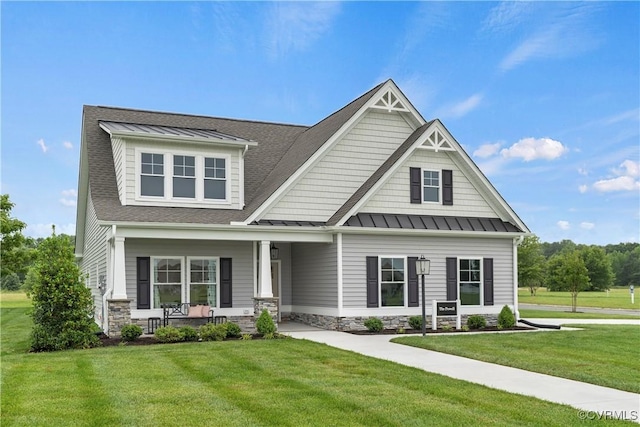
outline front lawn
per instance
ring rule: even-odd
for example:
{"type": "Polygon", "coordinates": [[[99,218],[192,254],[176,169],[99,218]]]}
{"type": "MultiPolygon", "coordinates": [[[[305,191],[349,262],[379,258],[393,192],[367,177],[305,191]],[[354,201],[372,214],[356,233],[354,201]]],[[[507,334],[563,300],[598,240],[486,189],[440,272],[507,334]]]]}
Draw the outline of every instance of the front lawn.
{"type": "Polygon", "coordinates": [[[393,342],[461,356],[484,361],[618,389],[638,393],[640,392],[640,359],[638,351],[638,344],[640,337],[640,327],[632,325],[570,325],[585,329],[577,331],[554,331],[500,334],[464,334],[445,336],[416,336],[394,338],[393,342]]]}
{"type": "Polygon", "coordinates": [[[640,319],[640,315],[637,316],[621,314],[610,314],[592,313],[578,312],[574,313],[565,311],[545,310],[526,309],[519,309],[520,318],[527,320],[531,318],[550,318],[573,319],[640,319]]]}
{"type": "MultiPolygon", "coordinates": [[[[115,347],[47,353],[26,353],[30,322],[25,314],[26,308],[2,308],[2,392],[1,409],[3,426],[120,426],[210,425],[227,426],[321,426],[368,425],[372,426],[475,425],[556,425],[569,426],[582,424],[576,409],[504,392],[310,342],[294,339],[214,342],[115,347]]],[[[593,420],[595,426],[605,420],[593,420]]]]}
{"type": "MultiPolygon", "coordinates": [[[[635,304],[631,304],[630,294],[628,288],[615,288],[610,290],[608,296],[606,292],[579,292],[577,299],[577,307],[584,307],[628,309],[635,309],[640,313],[640,301],[636,298],[635,304]]],[[[549,291],[545,288],[538,288],[535,296],[531,296],[530,292],[528,288],[519,288],[518,293],[518,299],[520,304],[535,304],[548,305],[571,306],[571,294],[568,292],[549,291]]]]}

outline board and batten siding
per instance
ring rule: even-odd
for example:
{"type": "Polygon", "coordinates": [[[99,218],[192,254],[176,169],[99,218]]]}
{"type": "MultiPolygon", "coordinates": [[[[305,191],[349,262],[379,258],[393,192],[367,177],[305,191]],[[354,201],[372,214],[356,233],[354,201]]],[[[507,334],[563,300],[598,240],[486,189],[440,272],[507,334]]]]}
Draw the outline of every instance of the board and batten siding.
{"type": "Polygon", "coordinates": [[[371,110],[364,114],[358,123],[328,152],[270,209],[264,214],[263,219],[323,221],[327,221],[364,182],[406,139],[414,130],[396,111],[390,113],[377,110],[371,110]]]}
{"type": "Polygon", "coordinates": [[[324,243],[292,243],[291,248],[292,282],[292,306],[303,306],[337,308],[338,304],[337,283],[337,247],[335,243],[328,244],[324,243]]]}
{"type": "Polygon", "coordinates": [[[113,156],[116,179],[118,191],[119,198],[121,203],[126,200],[126,193],[124,176],[123,169],[124,149],[125,145],[123,140],[120,138],[113,137],[115,138],[111,138],[113,156]]]}
{"type": "MultiPolygon", "coordinates": [[[[430,150],[419,149],[412,154],[361,208],[359,212],[374,213],[385,213],[406,214],[484,217],[499,217],[469,180],[457,167],[450,157],[458,154],[441,151],[437,152],[430,150]],[[410,168],[420,168],[440,171],[444,169],[452,170],[453,176],[453,205],[444,205],[440,203],[428,203],[414,204],[410,203],[410,168]]],[[[440,184],[442,187],[442,175],[440,184]]]]}
{"type": "MultiPolygon", "coordinates": [[[[227,168],[227,179],[230,179],[230,204],[217,204],[171,201],[163,202],[163,206],[177,206],[188,205],[192,207],[218,209],[241,209],[240,202],[239,185],[240,179],[239,172],[240,151],[236,148],[229,148],[216,146],[206,150],[200,145],[179,144],[151,140],[147,141],[126,141],[125,147],[126,157],[126,200],[128,205],[153,205],[150,201],[136,201],[136,162],[141,161],[136,157],[137,149],[148,150],[148,152],[168,152],[179,155],[215,157],[222,155],[231,157],[227,168]]],[[[165,158],[165,175],[174,173],[166,167],[168,163],[165,158]]]]}
{"type": "Polygon", "coordinates": [[[430,275],[425,276],[426,301],[437,300],[446,300],[446,257],[481,257],[494,259],[494,306],[499,307],[506,304],[513,305],[513,239],[446,237],[387,236],[343,234],[343,307],[348,308],[366,308],[366,256],[389,256],[424,257],[431,261],[430,275]]]}
{"type": "Polygon", "coordinates": [[[107,271],[107,244],[106,237],[110,227],[98,225],[98,221],[90,194],[87,201],[87,206],[85,222],[85,232],[84,247],[82,251],[83,256],[80,264],[80,268],[84,273],[89,275],[86,285],[90,288],[95,306],[96,319],[100,319],[102,315],[102,295],[98,287],[98,281],[100,274],[106,277],[107,271]]]}
{"type": "Polygon", "coordinates": [[[244,307],[253,308],[254,285],[253,278],[253,253],[252,242],[166,240],[127,238],[125,242],[126,289],[128,298],[132,299],[131,308],[136,309],[137,303],[136,298],[137,294],[136,281],[136,257],[186,257],[195,256],[232,258],[232,304],[235,309],[244,307]]]}

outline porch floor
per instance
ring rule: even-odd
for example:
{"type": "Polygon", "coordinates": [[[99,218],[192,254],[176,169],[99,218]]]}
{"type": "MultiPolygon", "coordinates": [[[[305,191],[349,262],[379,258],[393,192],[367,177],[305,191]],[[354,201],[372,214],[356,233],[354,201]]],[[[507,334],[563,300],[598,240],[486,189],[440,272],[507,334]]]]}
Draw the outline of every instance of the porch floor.
{"type": "Polygon", "coordinates": [[[278,323],[278,332],[284,333],[293,332],[301,332],[320,331],[324,331],[324,329],[293,321],[282,321],[278,323]]]}

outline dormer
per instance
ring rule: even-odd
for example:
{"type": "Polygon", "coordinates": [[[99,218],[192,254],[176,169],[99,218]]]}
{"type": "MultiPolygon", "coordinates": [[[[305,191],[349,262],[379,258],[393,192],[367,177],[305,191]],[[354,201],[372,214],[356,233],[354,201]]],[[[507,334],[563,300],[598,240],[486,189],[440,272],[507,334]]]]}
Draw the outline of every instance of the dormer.
{"type": "Polygon", "coordinates": [[[122,205],[211,208],[216,209],[242,209],[244,205],[244,155],[249,147],[257,146],[257,142],[209,129],[197,129],[105,121],[99,121],[100,126],[110,137],[120,201],[122,205]]]}

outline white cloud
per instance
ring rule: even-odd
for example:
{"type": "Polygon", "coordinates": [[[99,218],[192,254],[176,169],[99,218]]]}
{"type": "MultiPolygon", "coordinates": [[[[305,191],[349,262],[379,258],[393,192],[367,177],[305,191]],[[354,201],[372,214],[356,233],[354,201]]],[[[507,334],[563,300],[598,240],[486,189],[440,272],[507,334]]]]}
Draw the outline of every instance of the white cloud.
{"type": "Polygon", "coordinates": [[[492,8],[483,23],[483,30],[498,33],[509,32],[518,26],[530,13],[534,3],[519,1],[504,1],[492,8]]]}
{"type": "Polygon", "coordinates": [[[63,144],[64,148],[69,149],[73,149],[73,145],[72,143],[68,141],[64,141],[63,144]]]}
{"type": "Polygon", "coordinates": [[[578,172],[580,175],[587,176],[589,172],[588,171],[586,168],[587,167],[580,167],[579,169],[578,167],[578,172]]]}
{"type": "Polygon", "coordinates": [[[588,186],[586,185],[580,185],[579,188],[579,192],[582,194],[586,193],[588,190],[588,186]]]}
{"type": "Polygon", "coordinates": [[[567,221],[561,220],[557,222],[557,226],[561,229],[563,230],[567,230],[570,229],[570,223],[567,221]]]}
{"type": "Polygon", "coordinates": [[[580,227],[587,230],[591,230],[595,228],[595,224],[590,222],[586,222],[586,221],[580,223],[580,227]]]}
{"type": "Polygon", "coordinates": [[[71,189],[67,190],[63,190],[61,193],[63,197],[59,199],[59,201],[63,206],[70,207],[75,207],[77,204],[76,200],[77,198],[77,191],[74,189],[71,189]]]}
{"type": "Polygon", "coordinates": [[[450,117],[457,118],[461,117],[465,115],[479,106],[483,98],[483,94],[475,94],[458,103],[447,108],[445,112],[440,116],[445,117],[450,117]]]}
{"type": "Polygon", "coordinates": [[[43,140],[42,138],[37,141],[37,145],[41,148],[43,153],[46,153],[49,149],[47,145],[45,143],[44,138],[43,140]]]}
{"type": "Polygon", "coordinates": [[[525,162],[538,159],[552,160],[557,158],[568,152],[568,148],[558,141],[548,138],[524,138],[512,145],[511,147],[501,150],[501,155],[506,158],[522,158],[525,162]]]}
{"type": "Polygon", "coordinates": [[[619,168],[613,170],[614,173],[619,176],[614,178],[599,180],[593,184],[593,188],[600,192],[631,191],[635,191],[640,190],[640,180],[637,179],[640,175],[640,163],[632,160],[625,160],[620,164],[619,168]]]}
{"type": "Polygon", "coordinates": [[[266,25],[268,50],[273,59],[286,55],[291,51],[303,51],[323,35],[328,32],[341,7],[339,2],[295,2],[287,3],[275,2],[270,4],[270,9],[266,25]]]}
{"type": "Polygon", "coordinates": [[[485,158],[490,157],[496,154],[499,150],[501,146],[501,143],[488,143],[482,145],[476,150],[473,153],[474,156],[481,158],[485,158]]]}

